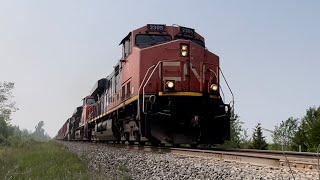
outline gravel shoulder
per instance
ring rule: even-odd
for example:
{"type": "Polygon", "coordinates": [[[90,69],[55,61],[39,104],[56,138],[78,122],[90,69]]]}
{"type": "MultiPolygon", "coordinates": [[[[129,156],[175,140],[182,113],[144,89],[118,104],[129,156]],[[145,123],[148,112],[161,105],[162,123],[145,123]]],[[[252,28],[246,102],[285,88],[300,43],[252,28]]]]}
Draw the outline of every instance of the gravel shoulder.
{"type": "MultiPolygon", "coordinates": [[[[59,142],[63,144],[72,152],[76,154],[81,158],[88,162],[89,168],[96,172],[104,174],[108,177],[104,179],[149,179],[153,180],[172,179],[238,179],[270,179],[274,180],[293,179],[293,178],[288,169],[266,167],[234,162],[228,162],[210,159],[200,158],[178,157],[169,153],[162,154],[158,153],[145,152],[138,150],[121,149],[99,144],[72,142],[59,142]]],[[[318,174],[314,172],[293,171],[295,179],[318,179],[318,174]]]]}

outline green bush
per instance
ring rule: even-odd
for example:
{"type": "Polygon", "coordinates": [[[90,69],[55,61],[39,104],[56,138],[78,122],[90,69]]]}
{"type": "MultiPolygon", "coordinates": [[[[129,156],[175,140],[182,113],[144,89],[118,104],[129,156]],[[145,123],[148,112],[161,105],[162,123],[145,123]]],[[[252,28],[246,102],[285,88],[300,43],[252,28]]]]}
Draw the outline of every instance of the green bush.
{"type": "Polygon", "coordinates": [[[30,148],[36,144],[41,142],[36,141],[34,138],[26,136],[10,136],[8,139],[8,144],[10,147],[19,148],[30,148]]]}

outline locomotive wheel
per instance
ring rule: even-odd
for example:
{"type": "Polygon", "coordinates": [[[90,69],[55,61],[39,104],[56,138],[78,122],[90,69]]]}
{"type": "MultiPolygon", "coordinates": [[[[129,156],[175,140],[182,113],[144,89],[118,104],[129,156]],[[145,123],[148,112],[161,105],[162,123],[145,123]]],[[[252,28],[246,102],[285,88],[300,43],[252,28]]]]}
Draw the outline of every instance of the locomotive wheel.
{"type": "Polygon", "coordinates": [[[126,133],[125,131],[124,136],[127,141],[129,141],[130,135],[127,131],[126,133]]]}

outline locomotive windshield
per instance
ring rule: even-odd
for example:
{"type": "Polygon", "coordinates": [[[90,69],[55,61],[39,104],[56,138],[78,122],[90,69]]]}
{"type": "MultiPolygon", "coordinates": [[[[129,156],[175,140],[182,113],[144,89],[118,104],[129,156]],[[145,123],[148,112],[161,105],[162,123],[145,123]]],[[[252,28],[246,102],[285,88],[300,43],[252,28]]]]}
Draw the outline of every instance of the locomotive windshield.
{"type": "Polygon", "coordinates": [[[90,98],[86,100],[86,104],[90,105],[95,103],[95,100],[91,98],[90,98]]]}
{"type": "Polygon", "coordinates": [[[171,39],[173,38],[169,35],[165,35],[151,34],[139,34],[137,35],[136,36],[135,43],[137,47],[142,48],[144,48],[159,44],[173,40],[171,39]]]}
{"type": "Polygon", "coordinates": [[[175,38],[175,40],[180,39],[189,40],[205,48],[205,44],[202,40],[198,39],[190,38],[192,37],[179,36],[175,36],[174,40],[175,38]]]}

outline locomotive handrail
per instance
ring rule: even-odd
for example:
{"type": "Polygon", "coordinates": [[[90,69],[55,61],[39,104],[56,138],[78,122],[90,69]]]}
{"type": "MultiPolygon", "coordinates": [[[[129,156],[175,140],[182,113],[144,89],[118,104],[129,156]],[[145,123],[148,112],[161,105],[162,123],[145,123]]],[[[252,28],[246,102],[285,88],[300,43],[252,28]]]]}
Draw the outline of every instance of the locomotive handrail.
{"type": "Polygon", "coordinates": [[[234,109],[234,103],[235,103],[234,99],[234,95],[225,77],[220,67],[218,65],[219,71],[220,71],[227,86],[229,90],[232,95],[232,101],[231,100],[230,105],[232,103],[232,109],[234,109]]]}
{"type": "Polygon", "coordinates": [[[162,62],[166,62],[179,61],[177,60],[167,60],[165,61],[160,61],[155,65],[150,66],[147,71],[144,77],[138,90],[138,103],[137,112],[137,116],[140,120],[141,115],[140,114],[140,92],[142,87],[143,89],[143,97],[142,110],[145,115],[144,105],[145,103],[145,90],[144,92],[146,84],[149,82],[152,76],[159,65],[160,64],[164,63],[162,62]],[[154,68],[150,75],[149,76],[146,82],[144,82],[149,72],[152,68],[154,68]]]}
{"type": "MultiPolygon", "coordinates": [[[[220,83],[218,83],[219,85],[219,89],[220,89],[223,96],[223,101],[225,101],[225,97],[222,87],[220,83]]],[[[214,74],[217,79],[218,79],[218,77],[216,73],[211,69],[209,69],[211,73],[212,72],[214,74]]]]}
{"type": "Polygon", "coordinates": [[[144,104],[145,98],[145,88],[147,84],[150,80],[151,78],[158,66],[164,62],[169,62],[180,61],[178,60],[167,60],[165,61],[160,61],[158,62],[149,76],[149,77],[145,83],[144,82],[143,91],[143,99],[142,110],[144,114],[146,114],[145,111],[145,107],[144,109],[145,103],[144,104]]]}
{"type": "MultiPolygon", "coordinates": [[[[140,93],[142,86],[143,88],[143,95],[142,110],[144,114],[146,114],[144,109],[145,99],[145,92],[144,90],[146,85],[149,81],[152,76],[159,65],[163,63],[163,61],[159,61],[156,65],[153,65],[149,67],[142,81],[138,90],[138,94],[137,107],[137,118],[139,121],[139,127],[141,127],[141,122],[140,117],[141,119],[140,106],[140,93]],[[149,73],[149,72],[153,67],[153,70],[149,76],[146,82],[144,82],[146,78],[149,73]]],[[[166,60],[169,61],[178,61],[176,60],[166,60]]],[[[141,135],[141,128],[139,128],[140,133],[141,135]]]]}
{"type": "MultiPolygon", "coordinates": [[[[232,101],[229,103],[233,110],[234,108],[234,103],[235,103],[234,99],[234,95],[225,77],[222,71],[222,70],[219,65],[211,63],[205,62],[201,62],[204,64],[210,64],[214,66],[217,66],[219,70],[219,71],[221,74],[230,92],[232,96],[232,101]],[[232,102],[232,106],[231,104],[232,102]]],[[[220,87],[220,83],[219,81],[219,85],[220,87]]],[[[212,71],[211,69],[210,71],[212,71]]]]}
{"type": "Polygon", "coordinates": [[[151,69],[155,66],[157,65],[153,65],[149,67],[144,77],[138,90],[138,96],[137,105],[138,103],[137,108],[137,117],[140,121],[140,92],[143,84],[150,70],[151,69]]]}
{"type": "Polygon", "coordinates": [[[149,76],[147,80],[144,84],[143,89],[143,98],[142,107],[142,111],[145,115],[146,114],[145,111],[144,104],[145,106],[145,88],[147,84],[151,78],[155,71],[159,65],[160,64],[162,64],[162,61],[159,61],[156,66],[155,66],[153,70],[149,76]]]}
{"type": "Polygon", "coordinates": [[[92,117],[94,112],[93,108],[94,110],[94,106],[89,106],[87,111],[89,112],[88,115],[88,117],[86,117],[87,121],[89,121],[94,117],[92,117]]]}

